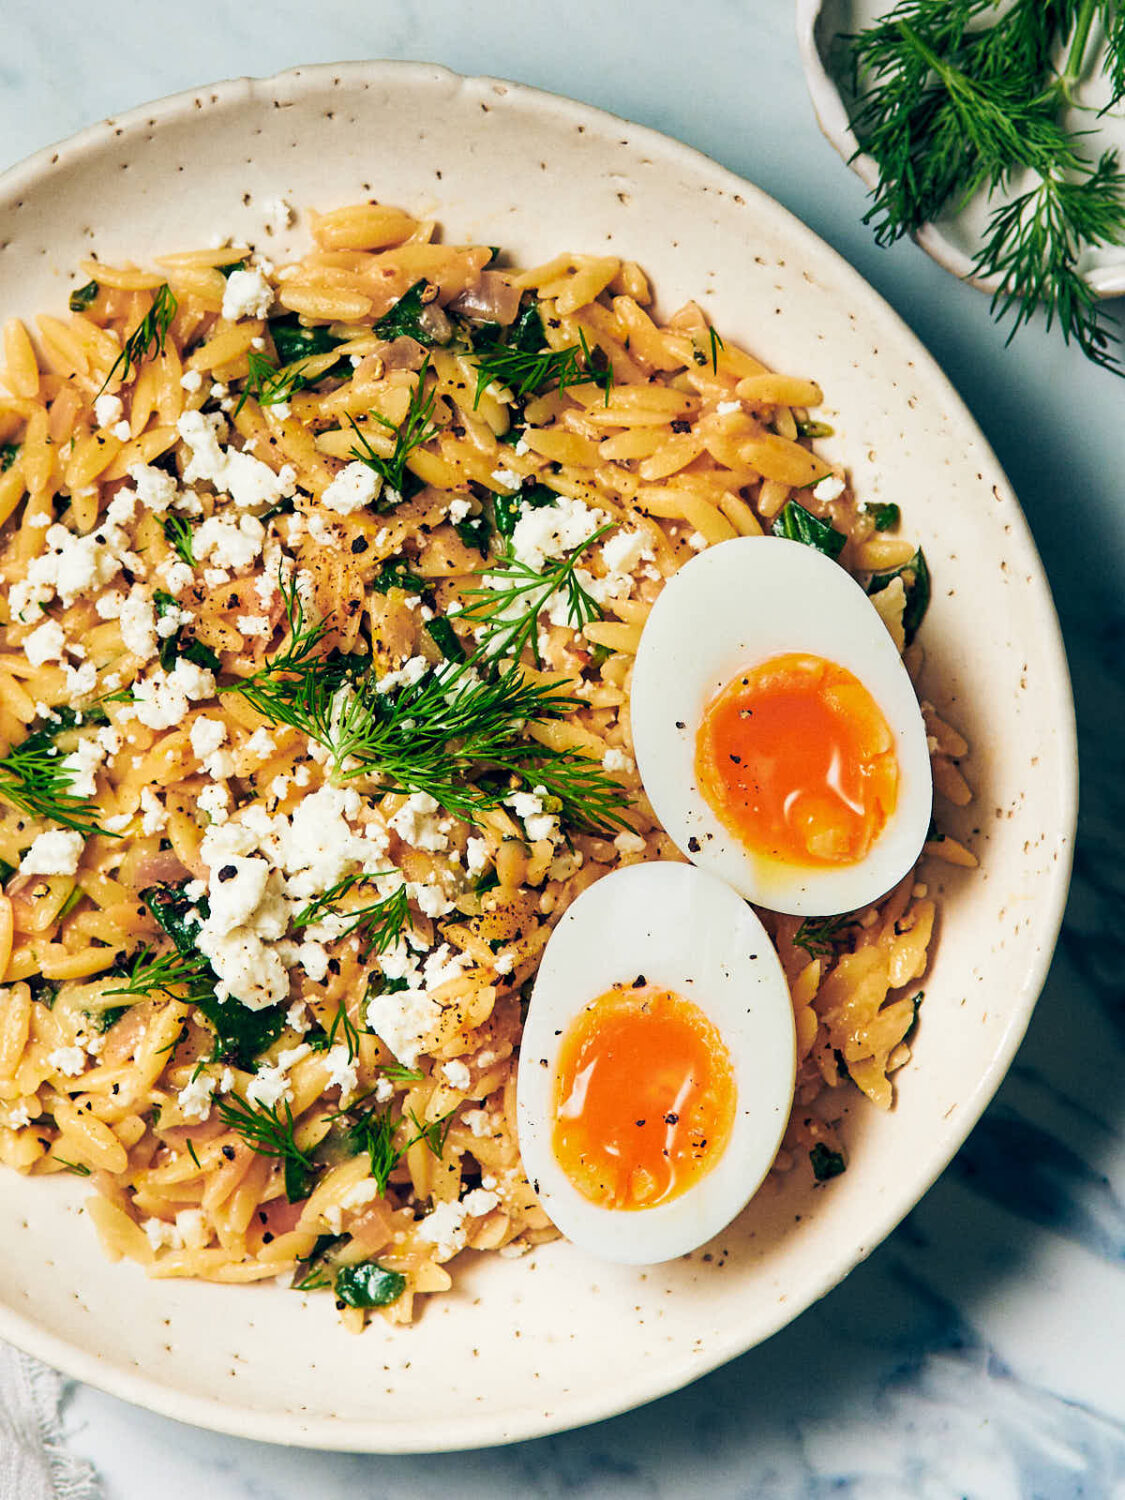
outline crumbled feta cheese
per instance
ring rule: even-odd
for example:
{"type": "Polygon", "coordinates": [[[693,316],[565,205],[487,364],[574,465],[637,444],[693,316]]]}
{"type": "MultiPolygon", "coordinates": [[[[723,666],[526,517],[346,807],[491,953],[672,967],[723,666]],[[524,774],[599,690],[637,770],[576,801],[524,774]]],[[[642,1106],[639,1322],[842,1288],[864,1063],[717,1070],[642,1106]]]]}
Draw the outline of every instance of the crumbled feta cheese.
{"type": "Polygon", "coordinates": [[[230,795],[227,787],[220,782],[211,782],[200,790],[197,800],[197,805],[213,823],[224,823],[229,815],[230,795]]]}
{"type": "Polygon", "coordinates": [[[533,792],[517,792],[504,799],[506,805],[512,808],[516,815],[523,822],[527,838],[533,842],[541,839],[552,838],[558,829],[558,818],[546,810],[543,800],[547,790],[543,787],[536,787],[533,792]]]}
{"type": "Polygon", "coordinates": [[[368,1003],[366,1016],[368,1027],[375,1032],[401,1063],[409,1067],[413,1066],[441,1016],[441,1006],[422,989],[379,994],[368,1003]]]}
{"type": "Polygon", "coordinates": [[[188,1249],[200,1249],[207,1245],[211,1236],[204,1212],[199,1209],[184,1209],[176,1213],[175,1228],[184,1247],[188,1249]]]}
{"type": "Polygon", "coordinates": [[[477,876],[486,868],[491,861],[490,847],[486,839],[470,835],[466,844],[466,871],[470,878],[477,876]]]}
{"type": "Polygon", "coordinates": [[[180,382],[181,387],[186,391],[193,394],[199,391],[202,385],[202,373],[198,370],[193,369],[185,372],[182,376],[180,382]]]}
{"type": "Polygon", "coordinates": [[[210,913],[205,925],[209,933],[225,936],[237,927],[243,926],[256,911],[264,896],[269,873],[269,864],[263,858],[228,855],[218,869],[212,869],[212,877],[209,883],[209,899],[210,913]]]}
{"type": "Polygon", "coordinates": [[[84,1071],[88,1056],[83,1048],[76,1045],[60,1047],[52,1051],[47,1058],[48,1066],[67,1077],[77,1077],[84,1071]]]}
{"type": "Polygon", "coordinates": [[[633,854],[643,852],[646,848],[646,840],[634,832],[621,832],[614,838],[614,845],[621,854],[633,854]]]}
{"type": "Polygon", "coordinates": [[[37,668],[49,661],[62,661],[66,639],[65,634],[60,624],[53,620],[46,620],[27,636],[23,644],[23,651],[31,665],[37,668]]]}
{"type": "Polygon", "coordinates": [[[523,476],[516,471],[509,468],[501,467],[492,473],[491,477],[493,481],[506,489],[515,490],[519,489],[523,482],[523,476]]]}
{"type": "Polygon", "coordinates": [[[450,523],[455,525],[465,519],[471,513],[472,507],[470,500],[459,498],[452,501],[449,507],[447,518],[450,523]]]}
{"type": "Polygon", "coordinates": [[[445,851],[449,846],[448,830],[449,820],[441,816],[441,807],[431,795],[419,791],[407,797],[403,804],[388,822],[388,826],[398,834],[401,839],[416,849],[437,852],[445,851]]]}
{"type": "Polygon", "coordinates": [[[275,1108],[278,1104],[292,1099],[292,1085],[281,1068],[267,1065],[262,1065],[246,1087],[246,1098],[248,1102],[263,1106],[268,1109],[275,1108]]]}
{"type": "Polygon", "coordinates": [[[382,482],[381,477],[365,463],[357,461],[347,464],[328,485],[321,496],[321,504],[340,515],[348,515],[371,504],[378,495],[382,482]]]}
{"type": "Polygon", "coordinates": [[[106,429],[112,428],[122,418],[124,411],[123,404],[118,396],[106,393],[98,396],[94,403],[94,411],[95,419],[99,428],[106,429]]]}
{"type": "Polygon", "coordinates": [[[51,876],[58,875],[69,876],[75,874],[84,848],[84,838],[80,832],[68,830],[52,830],[38,835],[21,859],[20,870],[21,874],[51,876]]]}
{"type": "Polygon", "coordinates": [[[435,1245],[438,1255],[445,1259],[451,1258],[466,1245],[466,1235],[464,1225],[466,1210],[463,1202],[445,1202],[437,1205],[416,1227],[417,1237],[427,1243],[435,1245]]]}
{"type": "Polygon", "coordinates": [[[184,472],[185,484],[203,480],[211,483],[218,491],[229,494],[239,508],[274,505],[293,494],[295,486],[295,471],[287,464],[276,474],[267,464],[247,453],[221,446],[219,433],[226,430],[222,417],[189,410],[182,414],[177,424],[177,431],[192,453],[184,472]]]}
{"type": "Polygon", "coordinates": [[[134,486],[137,500],[147,509],[159,514],[166,512],[177,496],[177,486],[175,478],[157,467],[138,463],[130,466],[128,472],[134,486]]]}
{"type": "Polygon", "coordinates": [[[259,268],[233,270],[227,277],[222,304],[222,316],[229,321],[237,321],[243,318],[266,318],[273,303],[273,290],[259,268]]]}
{"type": "Polygon", "coordinates": [[[699,531],[693,531],[689,536],[687,540],[689,545],[694,551],[699,552],[703,550],[708,546],[707,540],[699,531]]]}
{"type": "Polygon", "coordinates": [[[144,836],[151,836],[163,832],[168,823],[168,811],[152,787],[146,786],[140,792],[140,808],[142,815],[141,831],[144,836]]]}
{"type": "Polygon", "coordinates": [[[844,493],[846,486],[845,480],[833,472],[820,480],[813,488],[812,492],[815,498],[822,502],[829,502],[834,500],[844,493]]]}
{"type": "Polygon", "coordinates": [[[632,773],[635,769],[635,764],[632,758],[622,749],[610,746],[606,751],[603,757],[603,766],[607,771],[614,772],[632,773]]]}
{"type": "Polygon", "coordinates": [[[178,657],[170,674],[159,668],[148,678],[134,683],[133,694],[136,715],[142,723],[153,729],[169,728],[180,723],[187,714],[189,702],[212,697],[215,692],[215,676],[209,669],[200,667],[183,657],[178,657]]]}
{"type": "Polygon", "coordinates": [[[215,1088],[215,1079],[205,1072],[199,1072],[193,1076],[187,1085],[179,1091],[177,1098],[178,1105],[185,1118],[204,1121],[210,1113],[212,1096],[215,1088]]]}
{"type": "Polygon", "coordinates": [[[97,738],[80,740],[74,750],[62,759],[62,766],[69,772],[71,779],[70,792],[81,797],[93,797],[96,793],[96,775],[104,760],[106,752],[97,738]]]}
{"type": "Polygon", "coordinates": [[[304,1000],[296,1000],[290,1007],[286,1016],[286,1025],[299,1035],[303,1035],[310,1030],[312,1023],[304,1000]]]}
{"type": "Polygon", "coordinates": [[[108,515],[94,532],[79,536],[59,523],[51,525],[45,534],[45,551],[27,564],[24,578],[11,585],[9,597],[13,621],[28,624],[36,615],[36,605],[47,604],[56,593],[65,607],[81,595],[99,590],[108,583],[122,566],[128,566],[135,576],[145,576],[144,562],[130,551],[127,536],[108,515]]]}
{"type": "Polygon", "coordinates": [[[236,627],[244,637],[259,637],[267,639],[273,634],[273,628],[266,617],[259,615],[241,615],[236,617],[236,627]]]}
{"type": "Polygon", "coordinates": [[[649,539],[643,532],[619,528],[614,534],[608,537],[602,545],[602,557],[608,573],[629,575],[635,572],[640,563],[653,560],[654,553],[649,539]]]}
{"type": "Polygon", "coordinates": [[[401,668],[384,673],[376,682],[376,691],[381,694],[388,693],[412,685],[420,680],[429,669],[429,664],[424,656],[418,655],[407,660],[401,668]]]}
{"type": "Polygon", "coordinates": [[[223,744],[227,736],[226,727],[222,720],[201,715],[192,722],[189,737],[193,752],[198,760],[203,761],[223,744]]]}
{"type": "Polygon", "coordinates": [[[493,1134],[495,1128],[490,1115],[484,1108],[464,1111],[461,1116],[462,1122],[467,1125],[474,1137],[478,1139],[483,1139],[493,1134]]]}
{"type": "Polygon", "coordinates": [[[152,600],[142,586],[134,585],[122,604],[119,620],[122,639],[126,648],[142,662],[147,662],[156,656],[158,650],[156,616],[152,600]]]}
{"type": "Polygon", "coordinates": [[[349,1056],[347,1046],[334,1046],[325,1056],[325,1061],[331,1069],[326,1088],[339,1087],[341,1092],[341,1104],[355,1094],[357,1086],[358,1060],[349,1056]]]}
{"type": "Polygon", "coordinates": [[[127,442],[131,437],[131,428],[130,424],[126,419],[114,425],[112,432],[113,436],[121,442],[127,442]]]}
{"type": "Polygon", "coordinates": [[[460,1202],[467,1215],[474,1217],[480,1217],[492,1211],[500,1202],[498,1194],[493,1191],[482,1188],[472,1189],[460,1202]]]}
{"type": "Polygon", "coordinates": [[[153,1251],[155,1252],[166,1246],[173,1249],[183,1249],[183,1239],[176,1225],[153,1217],[142,1221],[140,1226],[146,1236],[153,1251]]]}
{"type": "Polygon", "coordinates": [[[724,416],[737,413],[742,410],[742,405],[740,401],[736,400],[719,401],[716,407],[716,414],[720,416],[724,416]]]}
{"type": "Polygon", "coordinates": [[[493,966],[497,974],[501,976],[506,976],[514,970],[516,961],[515,955],[509,951],[498,953],[493,961],[493,966]]]}
{"type": "Polygon", "coordinates": [[[463,1091],[468,1090],[471,1085],[471,1072],[462,1059],[454,1059],[443,1063],[442,1070],[446,1079],[453,1087],[463,1091]]]}
{"type": "Polygon", "coordinates": [[[157,575],[169,593],[176,595],[180,594],[192,583],[194,575],[193,570],[189,565],[177,559],[169,559],[158,566],[157,575]]]}
{"type": "Polygon", "coordinates": [[[244,515],[235,520],[212,516],[200,524],[193,536],[194,554],[199,561],[213,560],[216,566],[205,575],[209,586],[216,587],[227,581],[226,569],[236,571],[249,567],[261,553],[266,529],[254,516],[244,515]]]}
{"type": "Polygon", "coordinates": [[[309,980],[314,983],[322,983],[328,971],[329,954],[323,944],[315,941],[304,941],[298,948],[297,961],[309,980]]]}
{"type": "Polygon", "coordinates": [[[587,506],[583,501],[560,495],[556,504],[537,508],[523,507],[511,538],[512,555],[517,561],[525,564],[535,572],[542,572],[547,560],[562,558],[568,551],[586,541],[598,528],[611,519],[605,512],[587,506]]]}

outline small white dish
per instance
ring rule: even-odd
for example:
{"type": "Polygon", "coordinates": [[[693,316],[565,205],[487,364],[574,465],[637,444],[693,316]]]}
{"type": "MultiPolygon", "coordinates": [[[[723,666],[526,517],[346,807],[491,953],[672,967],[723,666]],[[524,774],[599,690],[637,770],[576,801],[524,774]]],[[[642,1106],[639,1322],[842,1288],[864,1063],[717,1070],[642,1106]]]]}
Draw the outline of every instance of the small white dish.
{"type": "Polygon", "coordinates": [[[1047,970],[1065,900],[1076,812],[1076,758],[1072,701],[1057,618],[1028,528],[997,461],[949,382],[903,323],[841,258],[762,192],[681,144],[582,105],[493,79],[464,79],[430,65],[373,62],[299,69],[268,80],[227,82],[142,107],[36,155],[0,179],[0,314],[62,313],[81,257],[138,261],[225,235],[259,242],[276,262],[308,243],[304,213],[373,196],[439,219],[448,239],[503,245],[528,265],[564,249],[619,252],[646,267],[666,315],[694,296],[722,331],[774,366],[817,379],[825,390],[826,457],[849,465],[860,499],[902,501],[906,532],[923,543],[935,581],[922,690],[970,739],[975,804],[945,824],[979,851],[979,872],[935,865],[926,878],[942,899],[942,923],[912,1063],[897,1075],[898,1103],[892,1114],[841,1097],[849,1170],[817,1186],[806,1166],[778,1192],[764,1190],[706,1250],[648,1269],[604,1265],[559,1241],[518,1260],[467,1256],[451,1294],[433,1299],[409,1329],[375,1324],[360,1338],[341,1332],[330,1299],[282,1290],[147,1279],[135,1264],[107,1264],[83,1210],[84,1184],[0,1173],[0,1335],[74,1376],[178,1419],[262,1440],[348,1450],[427,1451],[494,1444],[596,1420],[672,1390],[768,1337],[832,1287],[891,1231],[945,1167],[997,1088],[1018,1046],[1047,970]],[[279,197],[299,211],[292,226],[279,229],[279,197]]]}
{"type": "MultiPolygon", "coordinates": [[[[869,188],[875,188],[880,174],[875,160],[861,150],[848,118],[853,99],[839,39],[867,28],[891,9],[891,0],[797,0],[797,35],[808,88],[821,130],[845,161],[869,188]]],[[[957,212],[951,212],[922,227],[913,238],[937,262],[953,274],[990,294],[995,291],[999,278],[979,275],[973,268],[991,210],[1006,199],[1001,191],[990,200],[982,191],[957,212]]],[[[1108,99],[1105,82],[1097,68],[1089,65],[1076,93],[1076,101],[1087,108],[1069,112],[1068,123],[1073,130],[1085,132],[1084,151],[1095,159],[1108,148],[1125,157],[1125,114],[1098,114],[1108,99]]],[[[1106,298],[1125,294],[1125,247],[1109,245],[1086,249],[1079,262],[1083,276],[1097,295],[1106,298]]]]}

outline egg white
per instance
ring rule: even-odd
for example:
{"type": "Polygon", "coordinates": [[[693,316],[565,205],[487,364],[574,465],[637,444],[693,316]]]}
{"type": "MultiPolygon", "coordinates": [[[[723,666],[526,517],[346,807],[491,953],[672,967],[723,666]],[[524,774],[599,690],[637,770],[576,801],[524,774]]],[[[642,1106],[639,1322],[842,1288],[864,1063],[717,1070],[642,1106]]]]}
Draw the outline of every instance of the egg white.
{"type": "Polygon", "coordinates": [[[584,891],[563,915],[545,950],[535,983],[521,1042],[517,1098],[519,1144],[525,1170],[548,1214],[564,1236],[600,1258],[626,1264],[652,1264],[682,1255],[713,1237],[740,1212],[760,1185],[778,1150],[791,1108],[795,1076],[795,1038],[791,999],[781,964],[756,914],[728,885],[692,865],[654,861],[617,870],[584,891]],[[737,1089],[735,1121],[727,1148],[709,1172],[679,1197],[647,1209],[625,1210],[600,1207],[580,1195],[558,1163],[552,1149],[555,1079],[563,1036],[582,1008],[619,983],[629,985],[640,975],[698,1005],[717,1027],[730,1053],[737,1089]]]}
{"type": "Polygon", "coordinates": [[[630,712],[635,755],[644,788],[663,827],[688,859],[720,876],[750,900],[773,911],[805,916],[853,911],[881,897],[907,873],[920,853],[931,820],[932,784],[924,724],[912,684],[889,633],[859,584],[832,559],[801,543],[773,536],[729,540],[698,555],[666,584],[646,622],[632,677],[630,712]],[[696,735],[709,702],[741,671],[791,651],[814,654],[850,670],[871,694],[893,731],[899,774],[896,809],[864,859],[851,865],[815,866],[788,863],[750,851],[721,823],[704,798],[695,775],[696,735]]]}

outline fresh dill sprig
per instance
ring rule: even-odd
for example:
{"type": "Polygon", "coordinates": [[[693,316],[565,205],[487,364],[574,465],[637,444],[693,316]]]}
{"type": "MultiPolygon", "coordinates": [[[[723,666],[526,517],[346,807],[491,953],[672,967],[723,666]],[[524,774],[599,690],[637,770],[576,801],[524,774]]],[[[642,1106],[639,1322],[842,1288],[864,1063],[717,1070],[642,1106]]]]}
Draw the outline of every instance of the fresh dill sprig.
{"type": "Polygon", "coordinates": [[[425,1075],[421,1070],[396,1063],[383,1065],[381,1071],[391,1082],[421,1082],[425,1075]]]}
{"type": "Polygon", "coordinates": [[[34,731],[0,759],[0,797],[32,817],[46,819],[89,837],[104,832],[91,814],[89,799],[73,793],[74,776],[56,742],[56,737],[60,730],[48,724],[34,731]]]}
{"type": "Polygon", "coordinates": [[[575,631],[601,616],[601,609],[576,576],[577,565],[584,554],[613,527],[607,523],[560,558],[548,562],[541,573],[520,559],[509,556],[503,564],[483,568],[480,574],[490,581],[489,586],[466,591],[467,603],[454,618],[484,629],[479,648],[481,656],[492,659],[505,655],[518,660],[527,646],[531,646],[537,666],[540,661],[538,646],[538,619],[558,591],[565,595],[568,622],[575,631]]]}
{"type": "Polygon", "coordinates": [[[373,878],[366,875],[347,875],[302,909],[292,920],[293,928],[300,929],[321,921],[327,914],[345,919],[347,924],[335,935],[339,940],[356,934],[361,940],[361,958],[365,961],[372,953],[381,954],[398,941],[410,919],[406,884],[398,886],[390,895],[358,908],[341,912],[335,904],[349,891],[373,878]]]}
{"type": "Polygon", "coordinates": [[[405,1154],[407,1147],[394,1144],[402,1120],[392,1118],[389,1109],[372,1109],[363,1113],[348,1129],[348,1141],[356,1155],[366,1152],[369,1158],[371,1174],[381,1195],[385,1194],[392,1173],[405,1154]]]}
{"type": "Polygon", "coordinates": [[[879,178],[865,222],[873,223],[877,243],[889,244],[949,211],[957,212],[975,193],[1022,187],[1012,201],[994,205],[973,270],[998,282],[991,309],[996,317],[1010,319],[1012,336],[1042,307],[1048,327],[1057,322],[1066,341],[1074,339],[1088,357],[1104,367],[1119,370],[1114,338],[1100,304],[1078,272],[1083,251],[1092,246],[1125,243],[1125,178],[1112,151],[1095,162],[1082,149],[1082,136],[1067,130],[1060,116],[1085,68],[1094,19],[1102,19],[1107,40],[1105,67],[1116,106],[1125,95],[1125,9],[1115,0],[1017,0],[1000,15],[995,0],[902,0],[883,19],[849,41],[857,101],[851,120],[861,147],[878,163],[879,178]],[[1052,63],[1057,46],[1070,39],[1066,59],[1058,72],[1052,63]]]}
{"type": "Polygon", "coordinates": [[[145,360],[164,352],[167,334],[178,310],[178,300],[166,283],[156,289],[151,306],[134,331],[126,340],[98,393],[100,395],[117,375],[124,384],[145,360]]]}
{"type": "Polygon", "coordinates": [[[196,561],[193,548],[192,529],[186,518],[178,515],[168,515],[163,519],[162,528],[166,539],[182,561],[190,567],[196,568],[196,561]]]}
{"type": "Polygon", "coordinates": [[[445,810],[472,823],[518,786],[530,790],[542,784],[558,799],[563,819],[578,828],[604,832],[628,826],[622,812],[622,788],[596,761],[572,751],[561,751],[526,738],[526,726],[535,720],[561,718],[582,705],[553,685],[528,682],[514,663],[502,671],[478,655],[462,663],[448,663],[393,692],[382,692],[368,658],[321,652],[325,626],[309,622],[296,587],[281,585],[288,625],[286,645],[251,676],[219,687],[221,692],[238,691],[267,719],[296,728],[331,752],[338,778],[377,777],[384,791],[429,793],[445,810]]]}
{"type": "Polygon", "coordinates": [[[426,378],[430,368],[430,360],[428,355],[421,366],[403,420],[397,425],[377,411],[369,411],[369,417],[395,436],[391,455],[385,458],[375,450],[364,432],[349,413],[347,418],[357,439],[357,445],[350,450],[350,457],[365,464],[382,478],[386,487],[395,493],[382,501],[382,508],[395,504],[404,497],[404,489],[407,479],[407,462],[414,451],[437,435],[439,428],[433,421],[436,399],[436,389],[425,392],[426,378]]]}
{"type": "Polygon", "coordinates": [[[134,957],[123,984],[106,991],[106,995],[141,997],[160,991],[171,996],[175,989],[186,988],[188,992],[184,998],[187,1004],[197,1004],[200,999],[208,1000],[214,997],[215,977],[208,960],[198,951],[186,952],[174,947],[163,953],[155,953],[151,947],[146,947],[134,957]]]}
{"type": "Polygon", "coordinates": [[[477,382],[473,405],[475,410],[487,388],[495,382],[509,389],[517,401],[539,393],[552,383],[560,393],[572,386],[591,382],[604,391],[607,401],[613,384],[612,368],[603,357],[599,360],[589,347],[583,331],[579,329],[579,343],[555,351],[548,348],[531,351],[512,345],[497,344],[476,354],[477,382]]]}
{"type": "Polygon", "coordinates": [[[238,1133],[256,1154],[281,1160],[284,1169],[286,1197],[292,1203],[306,1196],[317,1171],[316,1162],[296,1144],[294,1118],[288,1101],[283,1102],[284,1115],[277,1106],[254,1105],[236,1094],[230,1094],[218,1101],[218,1111],[224,1124],[238,1133]]]}
{"type": "Polygon", "coordinates": [[[408,1141],[406,1149],[420,1142],[424,1143],[434,1156],[441,1160],[456,1111],[455,1107],[436,1120],[421,1123],[413,1111],[408,1111],[408,1117],[415,1128],[416,1134],[408,1141]]]}
{"type": "Polygon", "coordinates": [[[848,926],[852,925],[855,919],[850,913],[822,918],[807,918],[803,920],[793,937],[794,945],[802,948],[811,957],[828,957],[834,950],[835,941],[848,926]]]}
{"type": "Polygon", "coordinates": [[[327,374],[322,356],[311,356],[280,367],[264,351],[250,350],[247,356],[248,372],[234,412],[236,417],[251,396],[261,406],[279,405],[287,401],[296,392],[317,381],[327,374]]]}

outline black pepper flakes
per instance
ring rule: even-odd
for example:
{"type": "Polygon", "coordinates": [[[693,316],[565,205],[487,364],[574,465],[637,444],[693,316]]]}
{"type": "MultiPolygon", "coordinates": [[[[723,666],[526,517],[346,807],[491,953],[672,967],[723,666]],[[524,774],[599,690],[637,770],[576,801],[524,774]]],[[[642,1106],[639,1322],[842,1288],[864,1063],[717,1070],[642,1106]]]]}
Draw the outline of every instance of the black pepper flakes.
{"type": "Polygon", "coordinates": [[[218,878],[220,882],[226,882],[233,878],[238,874],[235,865],[229,864],[220,868],[218,872],[218,878]]]}

